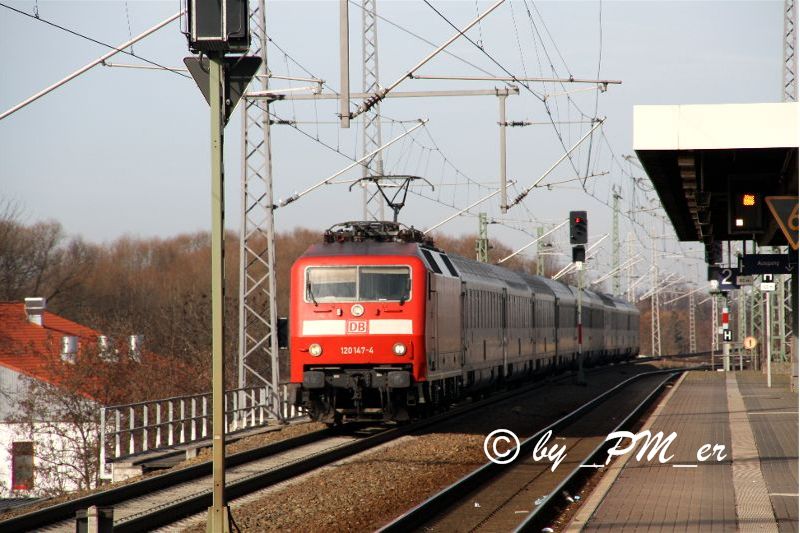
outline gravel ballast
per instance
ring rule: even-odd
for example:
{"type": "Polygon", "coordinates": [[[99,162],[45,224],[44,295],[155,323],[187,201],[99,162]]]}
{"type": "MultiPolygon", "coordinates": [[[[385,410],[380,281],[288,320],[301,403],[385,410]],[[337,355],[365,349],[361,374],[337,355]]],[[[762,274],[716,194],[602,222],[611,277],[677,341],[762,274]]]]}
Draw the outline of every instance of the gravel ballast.
{"type": "MultiPolygon", "coordinates": [[[[301,479],[272,489],[261,498],[241,505],[230,504],[237,527],[243,532],[281,531],[373,531],[486,462],[483,447],[484,437],[496,428],[510,429],[523,439],[616,384],[638,373],[655,370],[663,365],[656,363],[612,367],[588,376],[589,386],[574,385],[571,379],[550,383],[523,396],[516,397],[444,423],[438,426],[307,475],[301,479]]],[[[205,524],[198,524],[187,529],[193,532],[205,531],[205,524]]]]}

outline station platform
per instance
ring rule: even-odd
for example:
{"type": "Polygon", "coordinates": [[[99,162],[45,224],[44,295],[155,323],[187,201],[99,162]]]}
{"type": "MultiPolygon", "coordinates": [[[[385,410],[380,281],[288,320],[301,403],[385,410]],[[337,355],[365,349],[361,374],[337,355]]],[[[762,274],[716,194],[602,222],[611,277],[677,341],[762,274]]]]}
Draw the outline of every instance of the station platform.
{"type": "Polygon", "coordinates": [[[674,455],[668,462],[660,463],[657,459],[637,461],[635,452],[627,454],[612,463],[568,526],[568,531],[798,531],[798,395],[790,391],[787,376],[774,376],[772,389],[766,386],[766,376],[756,372],[707,372],[687,372],[659,404],[640,429],[678,433],[665,456],[674,455]],[[725,457],[719,462],[714,456],[705,461],[698,460],[698,450],[706,444],[723,444],[725,457]]]}

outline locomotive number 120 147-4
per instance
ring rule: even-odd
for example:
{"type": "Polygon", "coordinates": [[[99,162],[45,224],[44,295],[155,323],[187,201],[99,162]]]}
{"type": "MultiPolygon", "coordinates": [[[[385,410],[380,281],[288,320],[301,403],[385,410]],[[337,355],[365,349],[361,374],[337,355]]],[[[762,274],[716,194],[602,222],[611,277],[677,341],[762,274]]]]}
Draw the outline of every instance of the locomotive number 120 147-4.
{"type": "Polygon", "coordinates": [[[343,346],[339,348],[342,355],[355,355],[374,354],[374,348],[371,346],[343,346]]]}

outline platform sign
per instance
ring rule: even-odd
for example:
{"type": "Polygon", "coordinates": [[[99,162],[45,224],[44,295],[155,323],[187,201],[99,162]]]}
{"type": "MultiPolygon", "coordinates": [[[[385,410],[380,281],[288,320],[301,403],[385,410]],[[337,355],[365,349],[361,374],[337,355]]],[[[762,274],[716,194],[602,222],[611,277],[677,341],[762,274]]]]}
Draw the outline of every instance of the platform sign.
{"type": "Polygon", "coordinates": [[[770,196],[765,198],[765,201],[775,219],[787,240],[789,245],[794,250],[798,250],[798,223],[799,219],[798,212],[798,196],[770,196]]]}
{"type": "Polygon", "coordinates": [[[757,345],[757,340],[754,336],[749,336],[744,339],[743,344],[744,348],[750,350],[754,349],[757,345]]]}
{"type": "Polygon", "coordinates": [[[710,266],[708,268],[708,281],[717,281],[717,289],[720,291],[728,291],[740,288],[736,281],[739,274],[739,268],[728,267],[710,266]]]}
{"type": "Polygon", "coordinates": [[[789,274],[795,271],[797,267],[797,263],[791,263],[789,254],[752,254],[741,257],[741,272],[748,275],[759,274],[789,274]]]}

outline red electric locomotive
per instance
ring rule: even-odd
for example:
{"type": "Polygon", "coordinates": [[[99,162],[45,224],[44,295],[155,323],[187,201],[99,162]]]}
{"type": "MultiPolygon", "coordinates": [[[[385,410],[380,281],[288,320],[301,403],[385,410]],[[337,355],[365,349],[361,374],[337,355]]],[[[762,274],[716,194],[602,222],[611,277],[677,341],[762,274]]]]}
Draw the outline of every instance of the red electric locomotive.
{"type": "MultiPolygon", "coordinates": [[[[428,407],[445,404],[471,391],[575,363],[577,356],[577,332],[575,326],[575,290],[561,283],[442,253],[421,232],[390,222],[348,222],[326,230],[323,243],[311,246],[291,267],[290,331],[291,382],[295,392],[295,403],[305,408],[313,419],[328,423],[379,418],[403,421],[428,407]]],[[[584,354],[589,361],[629,358],[638,353],[638,310],[619,299],[586,291],[583,322],[585,331],[584,354]]]]}
{"type": "Polygon", "coordinates": [[[408,419],[408,406],[416,403],[409,392],[413,385],[425,380],[425,302],[427,270],[419,251],[420,231],[401,229],[397,224],[377,223],[346,223],[325,232],[324,244],[312,245],[292,267],[290,325],[291,382],[299,386],[297,402],[308,410],[312,418],[330,423],[339,423],[344,415],[351,419],[361,419],[377,412],[391,418],[408,419]]]}

